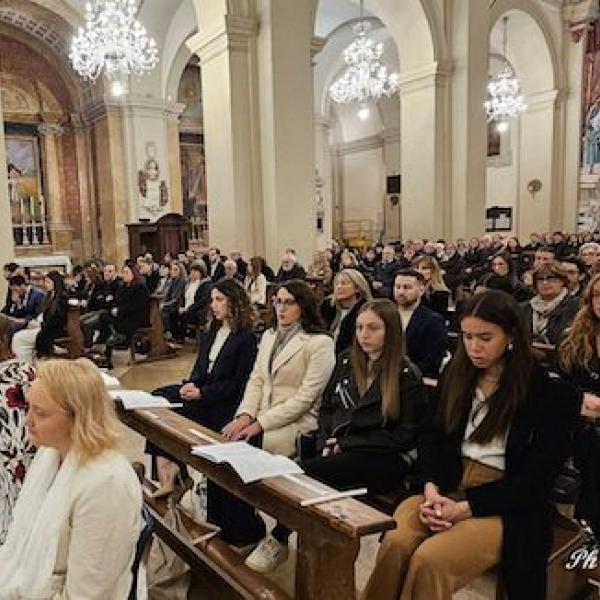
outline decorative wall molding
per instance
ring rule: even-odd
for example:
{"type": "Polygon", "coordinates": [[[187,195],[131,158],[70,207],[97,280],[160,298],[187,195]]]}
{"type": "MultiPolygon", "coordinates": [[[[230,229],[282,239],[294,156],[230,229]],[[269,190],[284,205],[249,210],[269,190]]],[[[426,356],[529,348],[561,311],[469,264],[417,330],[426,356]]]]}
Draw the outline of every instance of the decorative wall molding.
{"type": "Polygon", "coordinates": [[[186,43],[189,50],[200,58],[200,65],[205,64],[218,57],[227,51],[247,53],[249,48],[249,40],[256,37],[258,30],[258,23],[255,19],[230,15],[226,15],[223,25],[206,32],[200,32],[191,37],[186,43]]]}
{"type": "Polygon", "coordinates": [[[404,96],[414,92],[433,87],[443,87],[447,83],[453,72],[453,65],[452,61],[437,61],[416,69],[409,71],[400,72],[399,76],[400,88],[400,95],[404,96]]]}

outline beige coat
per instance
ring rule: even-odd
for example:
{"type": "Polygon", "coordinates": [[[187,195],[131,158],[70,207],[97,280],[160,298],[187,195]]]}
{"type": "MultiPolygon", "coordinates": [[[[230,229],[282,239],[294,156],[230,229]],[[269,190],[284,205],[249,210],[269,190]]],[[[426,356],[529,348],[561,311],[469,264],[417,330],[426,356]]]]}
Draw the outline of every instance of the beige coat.
{"type": "Polygon", "coordinates": [[[53,578],[53,600],[126,600],[131,586],[131,570],[136,544],[141,531],[141,514],[142,498],[141,487],[131,466],[122,454],[108,450],[100,457],[92,461],[79,472],[73,486],[68,521],[63,526],[60,534],[53,578]]]}
{"type": "Polygon", "coordinates": [[[321,334],[309,334],[301,332],[292,337],[273,361],[271,372],[269,370],[269,361],[276,338],[276,331],[269,329],[263,335],[256,360],[241,403],[237,411],[238,415],[244,413],[256,418],[264,431],[263,449],[287,456],[294,456],[297,435],[317,428],[317,419],[322,393],[328,382],[335,365],[334,342],[329,336],[321,334]]]}

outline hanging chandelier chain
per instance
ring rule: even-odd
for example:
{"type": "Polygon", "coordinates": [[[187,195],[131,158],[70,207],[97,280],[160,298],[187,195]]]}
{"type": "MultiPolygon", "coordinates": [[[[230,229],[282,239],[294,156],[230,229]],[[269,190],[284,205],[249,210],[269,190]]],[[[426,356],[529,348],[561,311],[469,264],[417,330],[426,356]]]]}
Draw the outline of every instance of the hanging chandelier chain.
{"type": "Polygon", "coordinates": [[[507,129],[510,119],[524,112],[526,108],[521,91],[520,83],[511,64],[508,60],[507,52],[508,40],[508,16],[503,17],[503,52],[502,59],[504,64],[499,73],[495,77],[490,76],[487,88],[488,97],[484,105],[487,113],[488,122],[495,122],[500,129],[507,129]]]}

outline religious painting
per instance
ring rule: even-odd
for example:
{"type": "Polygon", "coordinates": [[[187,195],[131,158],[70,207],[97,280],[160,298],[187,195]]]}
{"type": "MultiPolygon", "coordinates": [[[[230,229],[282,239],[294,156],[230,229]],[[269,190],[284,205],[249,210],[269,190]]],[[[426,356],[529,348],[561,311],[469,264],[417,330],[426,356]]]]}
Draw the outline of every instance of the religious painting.
{"type": "Polygon", "coordinates": [[[35,137],[6,134],[6,153],[11,204],[13,200],[17,201],[21,198],[39,198],[41,191],[38,139],[35,137]]]}
{"type": "Polygon", "coordinates": [[[180,148],[182,183],[183,209],[184,215],[190,219],[194,227],[194,237],[198,237],[207,225],[207,198],[203,136],[198,134],[182,133],[180,137],[180,148]]]}
{"type": "Polygon", "coordinates": [[[584,58],[582,84],[582,113],[583,117],[582,130],[582,142],[581,155],[582,165],[592,171],[595,165],[600,164],[600,21],[596,20],[590,27],[588,32],[586,52],[584,58]]]}

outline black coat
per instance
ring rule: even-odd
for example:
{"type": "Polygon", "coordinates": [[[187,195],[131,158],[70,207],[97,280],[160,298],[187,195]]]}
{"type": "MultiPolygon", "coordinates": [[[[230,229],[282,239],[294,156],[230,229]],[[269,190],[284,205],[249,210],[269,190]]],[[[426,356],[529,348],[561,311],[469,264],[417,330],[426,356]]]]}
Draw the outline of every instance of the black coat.
{"type": "Polygon", "coordinates": [[[112,308],[116,306],[116,301],[122,286],[124,285],[121,278],[118,277],[110,282],[103,281],[98,289],[96,298],[98,309],[110,310],[112,308]]]}
{"type": "Polygon", "coordinates": [[[212,281],[208,278],[207,278],[201,282],[194,295],[194,303],[188,308],[187,313],[192,319],[194,323],[203,324],[206,322],[207,314],[210,303],[212,286],[212,281]]]}
{"type": "Polygon", "coordinates": [[[383,285],[379,289],[375,289],[375,294],[379,297],[391,299],[392,297],[392,290],[396,274],[402,267],[395,259],[394,261],[387,263],[380,262],[376,265],[373,280],[381,283],[383,285]]]}
{"type": "Polygon", "coordinates": [[[306,279],[306,273],[303,267],[299,264],[295,264],[291,270],[285,270],[282,268],[279,269],[276,278],[276,282],[281,283],[286,281],[298,279],[302,280],[306,279]]]}
{"type": "Polygon", "coordinates": [[[446,260],[440,262],[440,267],[445,271],[444,278],[446,284],[451,290],[455,290],[457,288],[463,283],[465,276],[464,270],[466,266],[464,259],[456,252],[454,255],[446,260]]]}
{"type": "Polygon", "coordinates": [[[208,269],[208,273],[212,281],[216,282],[225,277],[225,272],[223,262],[219,260],[216,265],[216,267],[213,275],[211,275],[212,264],[209,262],[207,262],[208,269]]]}
{"type": "Polygon", "coordinates": [[[420,304],[411,317],[405,332],[406,352],[411,361],[418,367],[423,376],[435,378],[439,376],[440,368],[447,349],[447,332],[444,320],[439,314],[420,304]]]}
{"type": "Polygon", "coordinates": [[[579,309],[580,304],[579,299],[569,295],[567,295],[563,300],[548,317],[548,322],[545,331],[541,334],[534,337],[532,332],[533,324],[533,310],[529,301],[521,305],[527,329],[532,337],[532,341],[547,343],[554,345],[558,344],[565,331],[570,325],[579,309]]]}
{"type": "Polygon", "coordinates": [[[412,365],[407,360],[400,377],[400,395],[401,411],[399,420],[384,422],[382,414],[382,399],[379,377],[361,398],[353,377],[349,350],[338,356],[335,369],[324,393],[319,416],[318,449],[324,447],[327,438],[336,437],[341,449],[383,454],[394,453],[405,453],[416,448],[417,439],[427,414],[426,409],[428,398],[424,384],[412,365]]]}
{"type": "Polygon", "coordinates": [[[140,328],[148,326],[149,322],[149,315],[150,299],[148,291],[145,284],[136,284],[132,285],[123,285],[120,290],[116,301],[117,314],[114,318],[114,323],[115,327],[119,333],[123,334],[128,338],[140,328]]]}
{"type": "Polygon", "coordinates": [[[445,290],[430,290],[421,298],[421,303],[428,308],[438,313],[444,317],[447,315],[449,302],[450,292],[445,290]]]}
{"type": "MultiPolygon", "coordinates": [[[[356,320],[361,307],[365,304],[365,299],[360,299],[345,316],[340,325],[339,331],[335,346],[335,352],[336,356],[351,346],[355,335],[356,320]]],[[[320,308],[321,317],[325,323],[327,330],[331,332],[331,328],[334,322],[338,310],[335,305],[331,305],[331,297],[327,297],[322,302],[320,308]]]]}
{"type": "Polygon", "coordinates": [[[234,416],[242,397],[257,354],[257,345],[255,337],[250,329],[244,329],[229,335],[221,349],[210,373],[208,374],[209,354],[216,335],[216,330],[200,333],[199,338],[197,359],[189,380],[201,390],[202,398],[195,402],[196,411],[193,417],[206,426],[216,431],[220,431],[234,416]]]}
{"type": "MultiPolygon", "coordinates": [[[[554,373],[549,372],[536,365],[532,370],[526,404],[515,415],[510,428],[506,445],[504,477],[497,481],[466,489],[466,496],[474,517],[501,516],[503,524],[503,543],[501,564],[510,600],[541,600],[545,599],[546,565],[552,543],[552,507],[549,501],[550,493],[557,476],[572,450],[572,436],[581,405],[581,394],[554,373]]],[[[456,490],[463,476],[462,443],[469,415],[467,409],[458,429],[450,433],[445,432],[435,418],[431,418],[419,448],[419,469],[424,482],[430,481],[438,485],[443,494],[456,490]]],[[[438,407],[439,397],[432,401],[432,415],[438,407]]]]}
{"type": "Polygon", "coordinates": [[[36,350],[39,356],[49,355],[51,353],[54,340],[65,335],[68,306],[68,299],[66,294],[62,294],[57,298],[53,300],[49,299],[43,313],[43,319],[41,328],[36,338],[36,350]]]}

